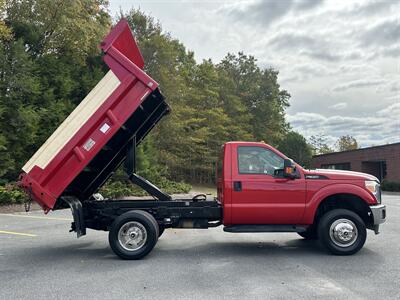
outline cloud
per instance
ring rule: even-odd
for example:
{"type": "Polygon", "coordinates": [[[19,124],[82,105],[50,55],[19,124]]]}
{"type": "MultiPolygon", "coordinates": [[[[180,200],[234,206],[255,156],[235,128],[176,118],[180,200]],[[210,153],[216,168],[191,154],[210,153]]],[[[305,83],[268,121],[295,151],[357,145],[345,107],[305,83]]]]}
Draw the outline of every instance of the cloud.
{"type": "Polygon", "coordinates": [[[259,0],[248,3],[235,3],[232,5],[224,7],[225,10],[227,10],[230,17],[237,21],[242,21],[246,23],[254,23],[267,26],[286,15],[287,14],[292,11],[302,11],[309,10],[319,5],[324,1],[320,0],[288,0],[284,1],[268,0],[259,0]]]}
{"type": "Polygon", "coordinates": [[[389,11],[392,7],[396,6],[396,2],[394,1],[386,1],[378,0],[376,1],[371,1],[368,3],[358,4],[354,4],[351,8],[344,12],[350,15],[355,16],[353,15],[362,16],[370,16],[383,13],[389,11]]]}
{"type": "Polygon", "coordinates": [[[397,58],[400,57],[400,43],[399,45],[395,45],[390,47],[384,47],[381,51],[382,56],[397,58]]]}
{"type": "Polygon", "coordinates": [[[361,34],[361,44],[364,46],[378,45],[379,46],[387,46],[395,44],[398,44],[400,36],[400,18],[398,15],[396,18],[385,20],[371,26],[365,32],[361,34]]]}
{"type": "Polygon", "coordinates": [[[276,35],[268,41],[268,45],[269,45],[279,50],[281,49],[304,48],[319,46],[322,42],[317,40],[313,38],[308,35],[301,33],[288,32],[284,32],[284,33],[276,35]]]}
{"type": "Polygon", "coordinates": [[[355,80],[342,84],[336,86],[331,90],[337,92],[338,92],[347,90],[353,88],[361,88],[374,86],[383,84],[387,82],[387,81],[383,79],[378,78],[376,79],[363,79],[355,80]]]}
{"type": "Polygon", "coordinates": [[[357,49],[341,49],[338,44],[334,45],[325,37],[319,34],[313,34],[313,35],[302,32],[283,32],[277,34],[267,41],[268,47],[272,47],[278,51],[282,51],[287,53],[291,53],[308,57],[315,60],[319,60],[329,62],[337,62],[343,60],[356,60],[362,58],[362,52],[357,49]]]}
{"type": "Polygon", "coordinates": [[[284,32],[285,33],[278,34],[268,41],[268,45],[279,51],[295,53],[298,55],[308,56],[308,57],[326,61],[337,61],[341,59],[341,56],[335,53],[331,53],[330,46],[322,37],[312,37],[304,33],[284,32]]]}
{"type": "MultiPolygon", "coordinates": [[[[388,116],[398,118],[399,115],[400,117],[400,102],[396,103],[395,103],[377,112],[377,115],[381,117],[384,117],[388,116]]],[[[400,132],[397,133],[400,134],[400,132]]],[[[400,122],[400,119],[399,120],[400,122]]]]}
{"type": "Polygon", "coordinates": [[[332,109],[335,110],[342,110],[346,108],[347,108],[348,104],[344,102],[340,102],[331,106],[328,107],[332,109]]]}
{"type": "Polygon", "coordinates": [[[313,59],[322,60],[330,62],[336,62],[342,59],[342,56],[338,55],[340,54],[331,53],[321,48],[315,48],[311,50],[308,50],[300,51],[299,55],[300,54],[306,55],[313,59]]]}
{"type": "Polygon", "coordinates": [[[400,121],[398,117],[400,114],[400,103],[395,103],[385,108],[380,110],[376,114],[369,116],[352,117],[336,115],[328,117],[321,114],[301,112],[292,115],[288,115],[288,119],[293,128],[308,138],[313,135],[324,134],[329,142],[332,146],[340,136],[347,135],[353,135],[363,147],[387,143],[400,142],[400,121]]]}

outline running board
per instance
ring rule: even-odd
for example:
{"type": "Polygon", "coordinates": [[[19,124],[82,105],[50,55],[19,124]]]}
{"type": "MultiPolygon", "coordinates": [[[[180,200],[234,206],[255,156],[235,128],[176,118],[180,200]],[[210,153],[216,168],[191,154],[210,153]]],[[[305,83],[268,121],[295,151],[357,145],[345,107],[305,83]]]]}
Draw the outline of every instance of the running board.
{"type": "Polygon", "coordinates": [[[222,229],[226,232],[239,233],[245,233],[266,232],[304,232],[306,231],[308,226],[286,225],[280,225],[270,224],[268,225],[234,225],[226,226],[222,229]]]}

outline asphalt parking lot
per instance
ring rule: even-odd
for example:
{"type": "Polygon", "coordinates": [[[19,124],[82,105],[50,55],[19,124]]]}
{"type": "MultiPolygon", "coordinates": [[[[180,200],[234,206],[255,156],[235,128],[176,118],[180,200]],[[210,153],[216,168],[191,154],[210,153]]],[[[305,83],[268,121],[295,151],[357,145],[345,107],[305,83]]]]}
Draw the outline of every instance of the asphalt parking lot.
{"type": "Polygon", "coordinates": [[[89,230],[87,236],[77,239],[73,233],[68,233],[71,218],[69,210],[53,212],[46,216],[41,212],[0,214],[0,299],[70,299],[74,298],[97,299],[238,299],[307,299],[321,297],[328,299],[400,299],[400,196],[385,194],[382,201],[388,206],[388,220],[381,228],[381,234],[375,236],[372,231],[368,231],[368,239],[363,249],[357,255],[346,257],[333,256],[319,248],[317,243],[304,240],[294,233],[237,234],[225,233],[219,228],[204,230],[167,230],[161,238],[152,253],[141,261],[124,261],[117,258],[108,246],[108,233],[89,230]]]}

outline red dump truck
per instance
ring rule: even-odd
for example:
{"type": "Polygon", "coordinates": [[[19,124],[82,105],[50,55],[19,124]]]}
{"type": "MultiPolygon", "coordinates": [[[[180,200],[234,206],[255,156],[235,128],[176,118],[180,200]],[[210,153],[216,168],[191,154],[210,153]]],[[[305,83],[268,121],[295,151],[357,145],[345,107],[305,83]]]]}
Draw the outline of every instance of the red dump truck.
{"type": "Polygon", "coordinates": [[[347,255],[355,253],[363,247],[366,239],[366,229],[371,229],[378,233],[380,224],[386,220],[386,208],[381,203],[380,182],[373,176],[361,173],[329,170],[306,170],[272,147],[264,143],[246,142],[229,142],[222,146],[220,160],[218,164],[217,195],[216,199],[208,199],[204,194],[186,199],[175,199],[135,173],[135,150],[150,131],[170,110],[155,81],[143,71],[144,62],[127,22],[122,19],[112,30],[100,45],[104,53],[104,60],[110,69],[105,76],[24,166],[19,182],[30,198],[40,204],[44,212],[71,207],[73,217],[72,230],[79,236],[86,235],[86,228],[109,231],[109,243],[115,254],[124,259],[139,259],[147,255],[155,246],[159,237],[166,228],[208,228],[222,225],[225,232],[296,232],[306,239],[319,239],[326,248],[336,255],[347,255]],[[96,197],[96,193],[122,163],[130,180],[154,197],[150,200],[113,200],[96,197]]]}

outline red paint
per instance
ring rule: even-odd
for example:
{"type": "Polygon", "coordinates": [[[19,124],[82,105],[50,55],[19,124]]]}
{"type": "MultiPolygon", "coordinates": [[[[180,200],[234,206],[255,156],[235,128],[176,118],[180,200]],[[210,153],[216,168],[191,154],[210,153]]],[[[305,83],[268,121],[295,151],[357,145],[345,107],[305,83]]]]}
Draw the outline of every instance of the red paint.
{"type": "Polygon", "coordinates": [[[144,62],[140,52],[129,28],[127,21],[121,20],[107,36],[100,45],[105,54],[104,60],[121,82],[117,88],[49,163],[43,170],[35,165],[28,174],[24,173],[20,174],[20,184],[46,212],[53,208],[57,199],[65,189],[94,157],[138,107],[145,96],[158,87],[158,83],[143,72],[144,62]],[[96,142],[88,152],[83,147],[90,138],[96,142]],[[99,129],[105,123],[111,125],[106,134],[102,134],[99,129]]]}
{"type": "Polygon", "coordinates": [[[266,174],[239,174],[237,149],[241,146],[253,146],[268,149],[285,159],[286,156],[267,144],[246,142],[229,142],[224,145],[223,170],[218,179],[218,197],[223,205],[223,225],[242,224],[301,224],[305,225],[313,223],[315,213],[320,203],[329,196],[337,194],[351,194],[359,197],[369,204],[377,204],[375,198],[364,186],[365,180],[377,180],[373,176],[363,173],[317,170],[305,170],[300,166],[296,164],[296,168],[299,172],[300,178],[294,179],[277,178],[266,174]],[[328,179],[306,179],[305,175],[324,175],[328,179]],[[242,191],[234,191],[234,182],[241,182],[242,191]]]}

